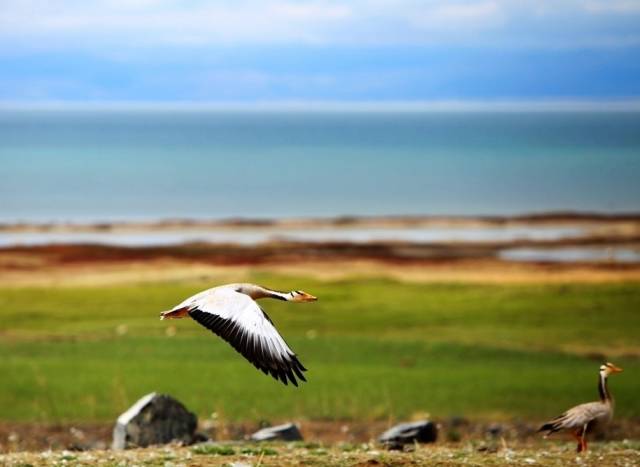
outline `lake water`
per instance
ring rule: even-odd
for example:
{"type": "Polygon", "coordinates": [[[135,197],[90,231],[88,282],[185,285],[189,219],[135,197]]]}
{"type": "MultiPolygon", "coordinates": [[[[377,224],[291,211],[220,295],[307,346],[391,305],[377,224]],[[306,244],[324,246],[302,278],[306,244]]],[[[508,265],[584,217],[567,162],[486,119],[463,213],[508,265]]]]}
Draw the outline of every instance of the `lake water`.
{"type": "Polygon", "coordinates": [[[640,113],[570,112],[503,113],[419,112],[169,111],[63,110],[36,111],[0,109],[0,221],[73,222],[166,218],[287,217],[401,214],[449,215],[508,214],[558,210],[639,211],[640,202],[640,113]]]}
{"type": "Polygon", "coordinates": [[[22,245],[20,246],[74,243],[126,246],[165,246],[192,242],[227,243],[250,245],[276,240],[313,242],[338,241],[361,243],[376,241],[400,241],[424,243],[445,242],[481,242],[508,241],[520,239],[537,240],[552,240],[571,237],[575,238],[586,234],[583,229],[571,227],[507,227],[503,228],[471,227],[448,228],[430,227],[428,228],[377,228],[365,229],[359,228],[319,229],[315,230],[303,229],[177,230],[146,232],[0,232],[0,247],[22,245]]]}
{"type": "Polygon", "coordinates": [[[534,262],[601,262],[624,263],[640,263],[640,249],[628,247],[564,247],[560,248],[516,248],[504,250],[499,253],[499,258],[509,261],[534,262]]]}

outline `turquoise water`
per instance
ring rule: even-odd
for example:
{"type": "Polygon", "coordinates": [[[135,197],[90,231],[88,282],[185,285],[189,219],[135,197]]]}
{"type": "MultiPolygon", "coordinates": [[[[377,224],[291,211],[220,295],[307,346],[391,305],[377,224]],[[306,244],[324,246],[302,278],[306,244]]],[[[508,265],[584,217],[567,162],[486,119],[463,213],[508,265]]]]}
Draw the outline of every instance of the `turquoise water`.
{"type": "Polygon", "coordinates": [[[0,221],[90,221],[173,218],[279,217],[396,214],[507,214],[562,210],[601,211],[640,211],[640,113],[571,112],[531,113],[338,112],[216,111],[33,111],[1,110],[0,115],[0,221]]]}
{"type": "Polygon", "coordinates": [[[66,231],[26,232],[0,232],[0,248],[13,245],[78,244],[97,244],[123,246],[161,246],[197,242],[252,245],[277,240],[301,242],[345,242],[364,243],[376,241],[399,241],[419,243],[456,242],[487,242],[525,240],[552,240],[583,237],[588,233],[577,227],[543,226],[459,227],[433,227],[380,228],[290,229],[275,228],[271,229],[250,228],[236,229],[179,229],[158,231],[100,232],[70,232],[66,231]]]}
{"type": "Polygon", "coordinates": [[[499,258],[509,261],[528,262],[583,262],[616,263],[640,263],[640,249],[631,247],[593,246],[595,247],[574,247],[550,248],[517,248],[502,250],[498,255],[499,258]]]}

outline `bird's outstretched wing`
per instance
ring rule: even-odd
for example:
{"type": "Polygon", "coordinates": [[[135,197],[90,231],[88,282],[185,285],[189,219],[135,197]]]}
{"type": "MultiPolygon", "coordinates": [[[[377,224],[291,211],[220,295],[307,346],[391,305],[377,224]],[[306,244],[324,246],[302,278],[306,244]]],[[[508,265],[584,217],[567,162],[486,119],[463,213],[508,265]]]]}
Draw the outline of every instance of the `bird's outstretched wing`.
{"type": "Polygon", "coordinates": [[[548,431],[550,434],[556,431],[566,429],[581,428],[590,422],[602,417],[606,417],[608,413],[608,409],[606,405],[601,402],[590,402],[573,407],[541,427],[539,431],[548,431]]]}
{"type": "Polygon", "coordinates": [[[242,355],[259,369],[286,384],[290,380],[296,387],[298,384],[296,377],[306,382],[303,373],[306,369],[275,328],[271,320],[255,301],[248,296],[231,289],[223,289],[211,294],[198,294],[189,305],[189,315],[196,321],[227,341],[242,355]]]}

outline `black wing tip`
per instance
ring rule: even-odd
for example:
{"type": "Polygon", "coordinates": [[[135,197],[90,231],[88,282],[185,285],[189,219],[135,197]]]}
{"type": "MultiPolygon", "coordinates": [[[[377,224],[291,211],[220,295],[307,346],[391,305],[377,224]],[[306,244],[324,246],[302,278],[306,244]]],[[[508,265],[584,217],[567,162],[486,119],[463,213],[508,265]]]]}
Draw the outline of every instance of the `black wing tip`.
{"type": "Polygon", "coordinates": [[[261,369],[265,374],[269,374],[276,380],[281,382],[286,386],[290,381],[293,386],[298,387],[300,382],[308,382],[303,373],[306,369],[300,365],[296,358],[286,362],[280,362],[279,366],[275,368],[263,367],[261,369]]]}
{"type": "Polygon", "coordinates": [[[298,368],[299,370],[303,371],[307,371],[307,368],[304,367],[295,354],[291,354],[293,355],[290,355],[291,359],[294,364],[293,366],[298,368]]]}
{"type": "Polygon", "coordinates": [[[296,387],[298,387],[298,380],[308,382],[302,373],[307,370],[300,362],[295,354],[289,354],[289,360],[275,362],[276,368],[270,367],[268,363],[261,360],[259,353],[255,349],[247,346],[247,337],[244,333],[244,330],[238,327],[231,321],[203,311],[196,307],[189,311],[189,315],[196,321],[228,342],[233,348],[258,369],[270,376],[286,385],[290,382],[296,387]]]}
{"type": "Polygon", "coordinates": [[[287,376],[289,380],[294,386],[298,387],[298,383],[293,373],[293,371],[291,367],[290,367],[286,373],[287,376]]]}
{"type": "Polygon", "coordinates": [[[304,372],[308,370],[303,366],[300,363],[296,357],[294,364],[293,366],[292,364],[292,368],[296,376],[301,380],[305,382],[307,381],[303,373],[304,372]]]}

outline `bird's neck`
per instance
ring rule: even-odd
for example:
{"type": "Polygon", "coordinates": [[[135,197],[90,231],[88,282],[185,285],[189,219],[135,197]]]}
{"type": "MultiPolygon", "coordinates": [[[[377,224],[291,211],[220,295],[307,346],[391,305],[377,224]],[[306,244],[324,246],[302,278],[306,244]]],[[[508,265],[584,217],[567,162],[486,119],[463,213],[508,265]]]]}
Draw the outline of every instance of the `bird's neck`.
{"type": "Polygon", "coordinates": [[[268,289],[264,287],[251,284],[252,285],[243,285],[237,290],[241,293],[248,295],[255,300],[263,298],[272,298],[285,301],[289,301],[293,300],[294,296],[292,292],[287,293],[268,289]]]}
{"type": "Polygon", "coordinates": [[[613,403],[613,399],[609,391],[607,381],[607,376],[600,374],[599,377],[599,381],[598,388],[601,402],[613,403]]]}
{"type": "Polygon", "coordinates": [[[289,301],[293,301],[294,297],[294,296],[293,292],[286,292],[288,293],[265,289],[266,293],[265,297],[268,297],[280,300],[289,301]]]}

